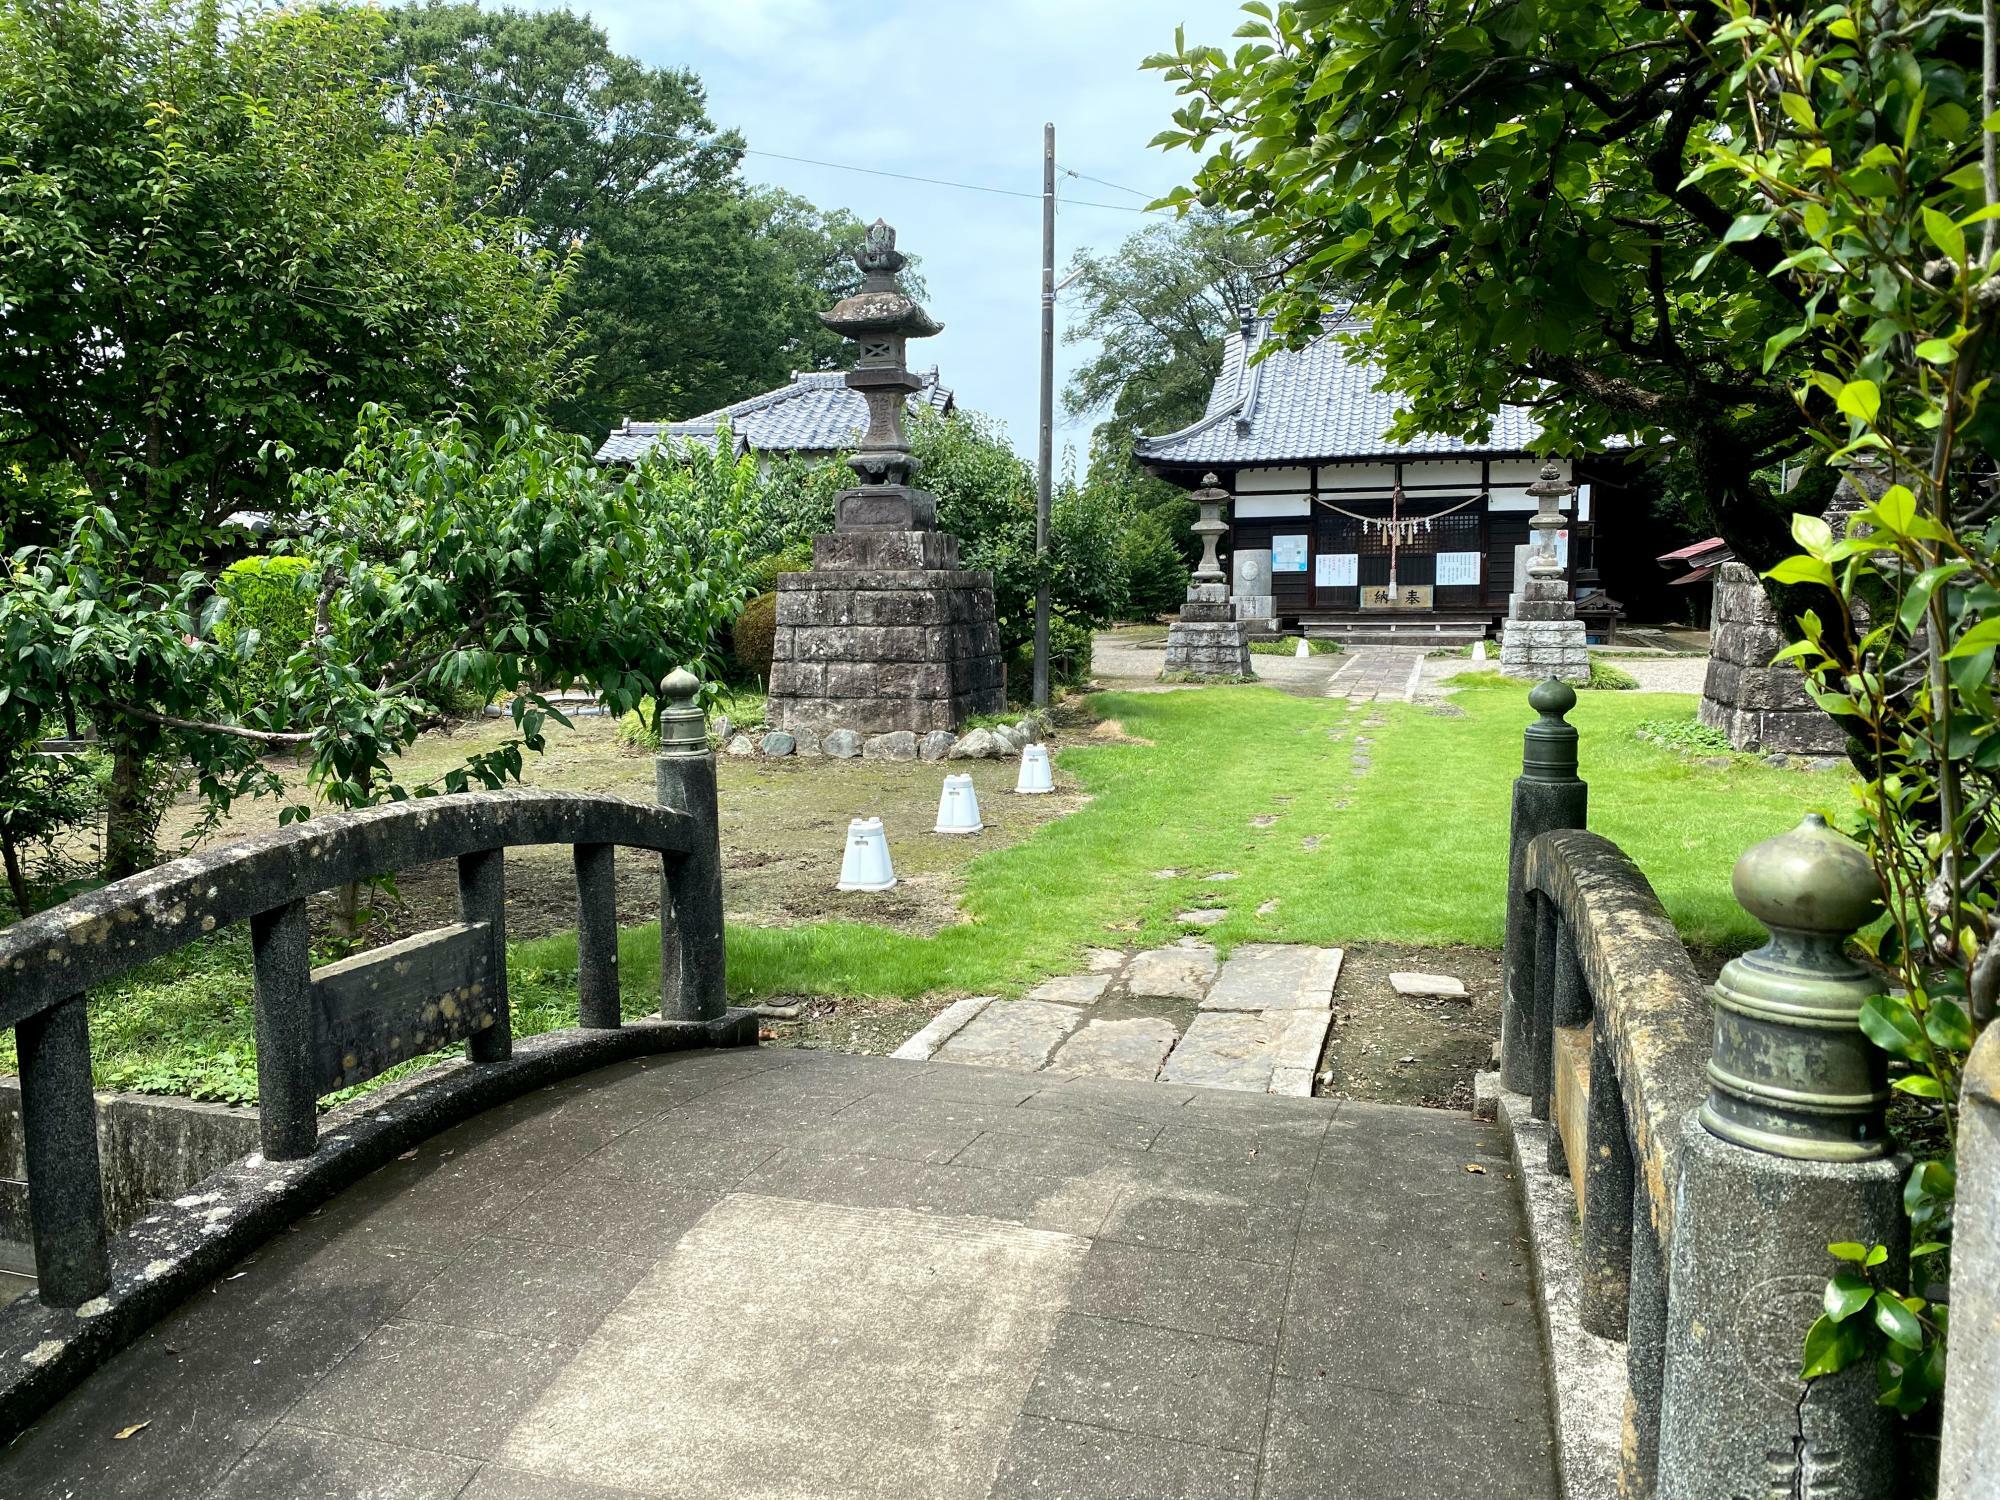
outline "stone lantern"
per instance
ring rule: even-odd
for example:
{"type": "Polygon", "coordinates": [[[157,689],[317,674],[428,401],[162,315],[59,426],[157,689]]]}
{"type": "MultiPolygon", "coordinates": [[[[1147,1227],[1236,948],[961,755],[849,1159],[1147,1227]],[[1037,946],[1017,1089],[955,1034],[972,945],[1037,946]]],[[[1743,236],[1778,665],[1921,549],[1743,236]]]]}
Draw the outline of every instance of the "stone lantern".
{"type": "Polygon", "coordinates": [[[1192,495],[1201,513],[1192,529],[1203,543],[1203,556],[1192,577],[1186,601],[1169,631],[1165,673],[1181,677],[1236,679],[1251,677],[1248,625],[1235,619],[1227,582],[1216,554],[1217,541],[1229,531],[1221,513],[1231,498],[1214,473],[1208,473],[1192,495]]]}
{"type": "Polygon", "coordinates": [[[794,735],[808,754],[833,730],[851,730],[861,735],[955,733],[971,715],[1004,709],[1000,648],[991,574],[961,569],[956,538],[936,528],[936,497],[914,485],[919,465],[911,454],[903,424],[907,399],[923,382],[907,368],[907,341],[939,333],[941,326],[902,289],[896,276],[905,263],[891,227],[878,219],[854,258],[865,279],[857,291],[820,316],[825,325],[854,342],[858,356],[844,383],[865,398],[869,420],[849,464],[859,482],[835,497],[835,531],[815,538],[813,570],[780,576],[769,698],[770,725],[794,735]]]}
{"type": "Polygon", "coordinates": [[[1575,493],[1575,487],[1561,477],[1560,468],[1552,462],[1543,465],[1538,480],[1526,487],[1538,506],[1528,525],[1535,538],[1528,562],[1528,580],[1514,599],[1502,632],[1500,670],[1507,676],[1535,680],[1587,681],[1590,669],[1585,625],[1577,619],[1556,547],[1556,535],[1566,524],[1560,508],[1562,500],[1575,493]]]}

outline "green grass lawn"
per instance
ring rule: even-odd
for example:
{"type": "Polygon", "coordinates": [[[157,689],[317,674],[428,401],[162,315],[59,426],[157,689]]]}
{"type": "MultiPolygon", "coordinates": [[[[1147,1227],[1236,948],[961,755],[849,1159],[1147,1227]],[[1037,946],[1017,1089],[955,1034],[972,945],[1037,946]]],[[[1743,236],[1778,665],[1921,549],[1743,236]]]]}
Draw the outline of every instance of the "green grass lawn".
{"type": "MultiPolygon", "coordinates": [[[[1455,694],[1459,716],[1401,703],[1358,708],[1248,686],[1164,694],[1104,694],[1093,704],[1145,742],[1066,748],[1058,764],[1093,796],[1085,809],[969,866],[962,924],[920,937],[853,922],[729,929],[730,986],[734,994],[914,995],[929,992],[1009,992],[1073,965],[1087,946],[1160,943],[1181,934],[1174,914],[1194,906],[1227,905],[1231,915],[1209,934],[1223,948],[1245,940],[1500,945],[1508,811],[1528,711],[1523,686],[1492,677],[1455,694]],[[1355,736],[1370,737],[1368,770],[1354,770],[1355,736]]],[[[1729,869],[1745,847],[1847,797],[1843,775],[1774,770],[1746,757],[1719,769],[1633,738],[1638,723],[1693,711],[1688,696],[1629,693],[1585,693],[1575,713],[1594,827],[1625,847],[1647,872],[1689,942],[1741,947],[1757,930],[1729,896],[1729,869]]],[[[525,970],[552,975],[574,970],[574,943],[557,937],[517,950],[525,970]]],[[[626,973],[641,984],[657,959],[657,930],[640,928],[625,934],[626,973]]]]}
{"type": "MultiPolygon", "coordinates": [[[[1245,941],[1500,945],[1508,808],[1529,711],[1522,684],[1469,677],[1448,706],[1304,699],[1257,686],[1098,695],[1092,705],[1130,738],[1062,749],[1058,769],[1091,795],[1081,810],[974,860],[966,870],[963,921],[927,937],[847,920],[788,927],[732,924],[727,935],[734,996],[1007,993],[1078,965],[1084,948],[1164,943],[1184,933],[1175,913],[1196,906],[1227,906],[1230,915],[1208,935],[1223,948],[1245,941]],[[1369,738],[1367,769],[1355,769],[1356,736],[1369,738]]],[[[1688,696],[1587,692],[1575,712],[1594,828],[1626,847],[1652,880],[1684,936],[1696,944],[1739,948],[1757,935],[1728,892],[1731,864],[1748,845],[1792,825],[1806,809],[1841,809],[1848,795],[1843,774],[1778,771],[1742,756],[1721,767],[1634,737],[1640,722],[1692,714],[1688,696]]],[[[256,1089],[247,935],[233,931],[142,969],[92,996],[93,1048],[100,1085],[247,1101],[256,1089]]],[[[516,943],[509,971],[517,1034],[528,1035],[575,1022],[573,937],[516,943]]],[[[630,928],[620,938],[628,1012],[635,1016],[657,1008],[657,927],[630,928]]],[[[934,835],[892,828],[892,845],[934,835]]],[[[0,1070],[11,1066],[11,1036],[0,1039],[0,1070]]]]}

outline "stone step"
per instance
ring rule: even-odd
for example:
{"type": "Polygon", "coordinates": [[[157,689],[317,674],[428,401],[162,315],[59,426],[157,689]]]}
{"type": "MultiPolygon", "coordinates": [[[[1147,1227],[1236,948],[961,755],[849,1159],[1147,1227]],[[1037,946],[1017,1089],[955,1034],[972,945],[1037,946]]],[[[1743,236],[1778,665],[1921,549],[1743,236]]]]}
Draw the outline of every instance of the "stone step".
{"type": "Polygon", "coordinates": [[[900,1058],[1142,1081],[1158,1081],[1309,1098],[1332,1018],[1332,997],[1342,967],[1342,949],[1280,944],[1243,944],[1222,964],[1210,945],[1186,939],[1177,945],[1128,954],[1095,953],[1091,972],[1046,979],[1017,1001],[978,996],[953,1003],[895,1052],[900,1058]]]}

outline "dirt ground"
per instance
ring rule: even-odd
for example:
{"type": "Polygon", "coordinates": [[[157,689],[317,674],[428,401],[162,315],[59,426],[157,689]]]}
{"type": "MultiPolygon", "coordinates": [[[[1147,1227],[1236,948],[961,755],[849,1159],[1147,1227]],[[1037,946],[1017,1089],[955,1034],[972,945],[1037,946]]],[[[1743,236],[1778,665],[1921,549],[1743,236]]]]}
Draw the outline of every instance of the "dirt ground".
{"type": "MultiPolygon", "coordinates": [[[[906,839],[891,846],[900,884],[887,893],[843,893],[835,890],[849,818],[880,815],[891,829],[926,828],[934,819],[943,767],[932,763],[809,758],[751,759],[722,755],[717,771],[728,919],[777,926],[847,917],[924,935],[957,920],[961,870],[976,854],[1017,842],[1042,824],[1077,809],[1086,800],[1058,769],[1053,796],[1013,797],[1018,761],[952,762],[949,771],[972,774],[986,831],[977,839],[906,839]]],[[[546,754],[527,757],[522,784],[564,790],[602,792],[650,802],[654,796],[652,752],[621,744],[613,720],[578,717],[573,730],[550,729],[546,754]]],[[[575,927],[575,899],[569,849],[554,845],[511,852],[507,861],[509,938],[517,940],[546,936],[575,927]]],[[[392,888],[366,894],[368,942],[390,941],[456,919],[456,866],[447,860],[401,872],[392,888]]],[[[509,735],[506,721],[482,719],[420,743],[406,760],[409,775],[419,779],[509,735]]],[[[620,924],[641,925],[658,917],[658,864],[634,850],[618,854],[620,924]]],[[[277,827],[277,800],[239,803],[221,837],[240,837],[277,827]]],[[[163,847],[174,849],[199,811],[191,797],[168,812],[160,834],[163,847]]],[[[315,936],[331,921],[331,897],[314,903],[315,936]]],[[[1048,742],[1058,748],[1068,732],[1059,727],[1048,742]]],[[[1087,734],[1090,721],[1078,715],[1076,729],[1087,734]]]]}

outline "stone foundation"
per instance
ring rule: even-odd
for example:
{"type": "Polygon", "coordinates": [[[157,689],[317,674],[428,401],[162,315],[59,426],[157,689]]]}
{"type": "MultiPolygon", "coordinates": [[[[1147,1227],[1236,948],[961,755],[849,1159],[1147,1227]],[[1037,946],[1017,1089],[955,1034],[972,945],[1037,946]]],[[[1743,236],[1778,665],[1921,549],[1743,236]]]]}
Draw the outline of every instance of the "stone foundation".
{"type": "Polygon", "coordinates": [[[1225,585],[1196,585],[1177,620],[1170,626],[1164,670],[1166,674],[1221,678],[1245,678],[1250,677],[1249,624],[1236,619],[1225,585]]]}
{"type": "Polygon", "coordinates": [[[1585,625],[1575,618],[1566,583],[1559,579],[1531,580],[1516,594],[1503,628],[1499,666],[1503,676],[1538,681],[1553,678],[1570,683],[1586,682],[1591,674],[1585,625]]]}
{"type": "Polygon", "coordinates": [[[856,530],[825,535],[815,539],[813,571],[780,576],[768,712],[770,726],[791,734],[819,736],[840,728],[871,735],[902,731],[956,731],[970,716],[1004,709],[1001,656],[990,573],[959,569],[957,538],[937,531],[856,530]]]}
{"type": "Polygon", "coordinates": [[[1791,662],[1772,663],[1772,658],[1787,642],[1777,617],[1755,573],[1740,563],[1728,562],[1716,573],[1710,659],[1699,712],[1702,723],[1725,732],[1736,750],[1822,755],[1844,755],[1847,741],[1836,723],[1810,700],[1801,671],[1791,662]]]}

